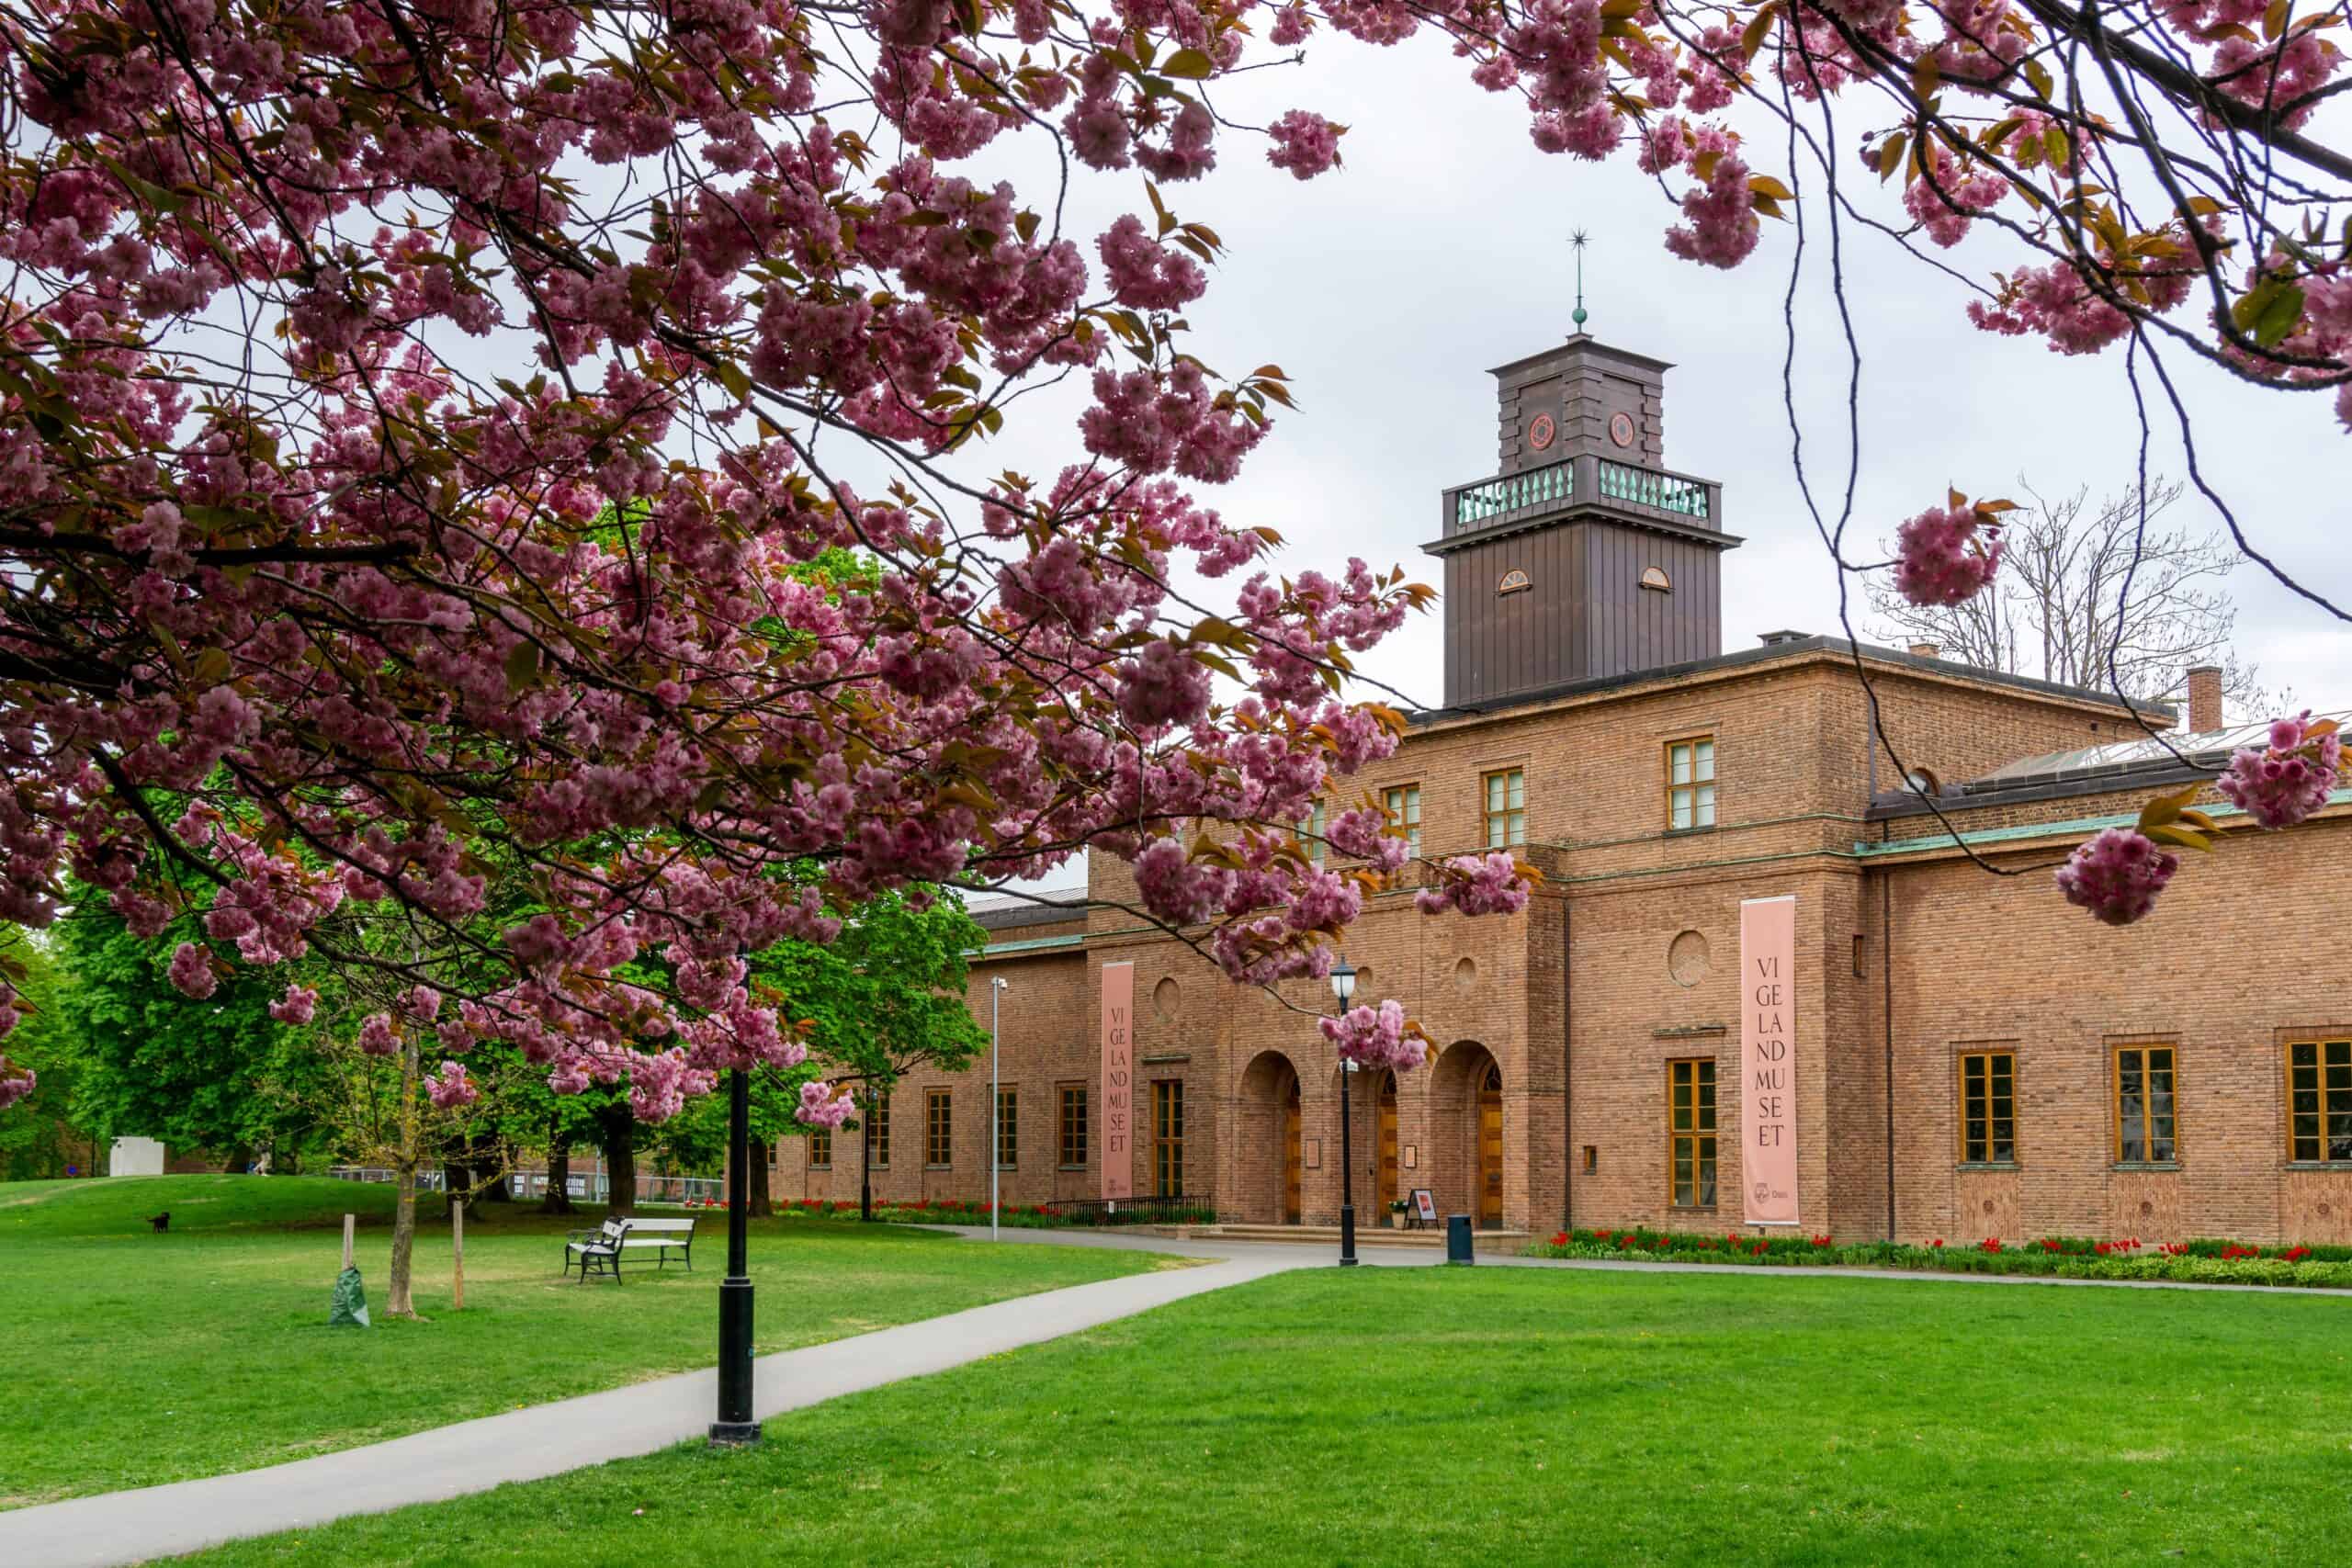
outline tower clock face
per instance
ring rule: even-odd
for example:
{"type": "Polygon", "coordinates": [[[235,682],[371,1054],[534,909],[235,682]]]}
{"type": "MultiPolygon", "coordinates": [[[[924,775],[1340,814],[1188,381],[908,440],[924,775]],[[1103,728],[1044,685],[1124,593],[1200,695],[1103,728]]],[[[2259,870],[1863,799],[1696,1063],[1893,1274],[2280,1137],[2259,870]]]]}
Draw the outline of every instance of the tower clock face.
{"type": "Polygon", "coordinates": [[[1556,434],[1556,425],[1554,417],[1548,413],[1537,413],[1530,423],[1528,435],[1530,446],[1539,451],[1546,449],[1554,443],[1556,434]]]}
{"type": "Polygon", "coordinates": [[[1612,415],[1609,423],[1609,431],[1611,440],[1621,447],[1630,446],[1635,438],[1635,424],[1631,415],[1623,411],[1612,415]]]}

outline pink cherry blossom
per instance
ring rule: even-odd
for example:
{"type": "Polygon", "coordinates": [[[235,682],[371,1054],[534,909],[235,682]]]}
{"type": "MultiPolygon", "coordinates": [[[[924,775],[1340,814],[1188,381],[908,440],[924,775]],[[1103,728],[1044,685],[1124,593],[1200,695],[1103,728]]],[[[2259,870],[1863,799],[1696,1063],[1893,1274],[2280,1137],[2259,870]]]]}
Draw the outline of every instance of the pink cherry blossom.
{"type": "Polygon", "coordinates": [[[38,1075],[32,1069],[22,1067],[11,1062],[4,1055],[0,1055],[0,1110],[5,1110],[29,1095],[38,1086],[38,1075]]]}
{"type": "Polygon", "coordinates": [[[1947,508],[1931,508],[1905,522],[1897,530],[1895,580],[1897,589],[1911,603],[1922,605],[1951,605],[1966,602],[1990,582],[1997,570],[2003,545],[1996,525],[1984,523],[1971,508],[1957,506],[1947,508]]]}
{"type": "Polygon", "coordinates": [[[1277,118],[1269,128],[1268,161],[1278,168],[1287,169],[1298,180],[1307,180],[1340,164],[1339,139],[1346,129],[1305,110],[1291,110],[1277,118]]]}
{"type": "Polygon", "coordinates": [[[2143,834],[2133,829],[2109,828],[2077,848],[2055,874],[2056,883],[2069,902],[2090,911],[2099,921],[2117,926],[2131,924],[2146,916],[2177,868],[2177,856],[2160,849],[2143,834]]]}
{"type": "Polygon", "coordinates": [[[480,1090],[471,1081],[464,1066],[455,1060],[444,1060],[437,1074],[426,1079],[427,1093],[431,1102],[436,1109],[452,1110],[474,1103],[480,1099],[480,1090]]]}
{"type": "Polygon", "coordinates": [[[855,1114],[854,1097],[845,1089],[837,1093],[822,1080],[812,1080],[801,1086],[796,1119],[806,1125],[831,1130],[840,1128],[855,1114]]]}
{"type": "Polygon", "coordinates": [[[1401,1003],[1390,998],[1374,1006],[1360,1005],[1338,1017],[1320,1020],[1320,1032],[1337,1045],[1340,1057],[1369,1072],[1388,1069],[1405,1073],[1420,1066],[1426,1057],[1427,1043],[1415,1026],[1409,1024],[1401,1003]]]}
{"type": "Polygon", "coordinates": [[[268,1006],[269,1016],[280,1022],[297,1026],[310,1023],[313,1018],[319,998],[317,990],[297,985],[289,985],[282,997],[268,1006]]]}
{"type": "Polygon", "coordinates": [[[2326,805],[2339,776],[2342,741],[2333,729],[2316,738],[2310,737],[2311,713],[2307,711],[2272,722],[2267,748],[2258,751],[2247,747],[2237,750],[2215,785],[2221,794],[2248,813],[2265,829],[2276,829],[2296,825],[2326,805]]]}
{"type": "Polygon", "coordinates": [[[217,989],[218,976],[212,965],[210,953],[200,944],[191,942],[183,942],[175,948],[168,967],[169,977],[175,987],[187,997],[198,999],[209,998],[217,989]]]}
{"type": "Polygon", "coordinates": [[[1416,906],[1426,915],[1453,911],[1472,916],[1514,914],[1524,908],[1532,890],[1525,870],[1508,852],[1497,851],[1483,854],[1454,857],[1443,863],[1440,881],[1416,894],[1416,906]]]}
{"type": "Polygon", "coordinates": [[[389,1014],[377,1012],[364,1020],[356,1040],[359,1049],[368,1055],[390,1056],[399,1053],[401,1041],[389,1014]]]}

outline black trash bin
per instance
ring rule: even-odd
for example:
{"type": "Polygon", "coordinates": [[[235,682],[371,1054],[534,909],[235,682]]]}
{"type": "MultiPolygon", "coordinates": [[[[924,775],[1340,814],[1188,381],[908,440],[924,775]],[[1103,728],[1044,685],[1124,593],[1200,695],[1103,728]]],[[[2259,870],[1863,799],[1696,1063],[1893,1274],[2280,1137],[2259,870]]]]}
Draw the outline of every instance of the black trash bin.
{"type": "Polygon", "coordinates": [[[1447,1259],[1449,1263],[1467,1265],[1474,1262],[1473,1235],[1471,1215],[1458,1213],[1448,1216],[1447,1225],[1447,1259]]]}

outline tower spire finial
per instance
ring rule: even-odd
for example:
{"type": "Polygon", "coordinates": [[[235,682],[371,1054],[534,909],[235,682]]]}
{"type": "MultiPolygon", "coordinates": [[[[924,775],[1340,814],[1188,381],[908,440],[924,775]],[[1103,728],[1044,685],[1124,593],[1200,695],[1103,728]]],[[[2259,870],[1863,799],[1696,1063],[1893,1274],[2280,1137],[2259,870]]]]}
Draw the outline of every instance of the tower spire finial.
{"type": "Polygon", "coordinates": [[[1571,242],[1576,262],[1576,303],[1571,320],[1580,334],[1588,319],[1583,300],[1583,263],[1585,248],[1589,240],[1587,232],[1579,229],[1572,231],[1571,242]]]}

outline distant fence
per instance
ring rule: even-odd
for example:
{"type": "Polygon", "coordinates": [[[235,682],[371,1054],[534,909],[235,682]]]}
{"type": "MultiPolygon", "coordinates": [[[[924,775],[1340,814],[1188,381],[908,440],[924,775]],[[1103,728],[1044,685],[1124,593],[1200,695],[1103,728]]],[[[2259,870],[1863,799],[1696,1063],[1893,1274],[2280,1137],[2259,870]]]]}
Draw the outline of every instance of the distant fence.
{"type": "MultiPolygon", "coordinates": [[[[723,1179],[639,1174],[636,1195],[639,1203],[695,1203],[718,1201],[726,1196],[723,1179]]],[[[603,1174],[570,1175],[565,1185],[569,1197],[581,1201],[607,1202],[610,1197],[608,1178],[603,1174]]],[[[509,1173],[508,1183],[517,1200],[544,1196],[550,1183],[545,1171],[525,1170],[509,1173]]],[[[328,1174],[339,1179],[361,1182],[389,1184],[396,1181],[396,1172],[389,1168],[355,1166],[333,1167],[328,1174]]],[[[446,1174],[437,1166],[416,1172],[419,1190],[443,1192],[446,1174]]]]}

